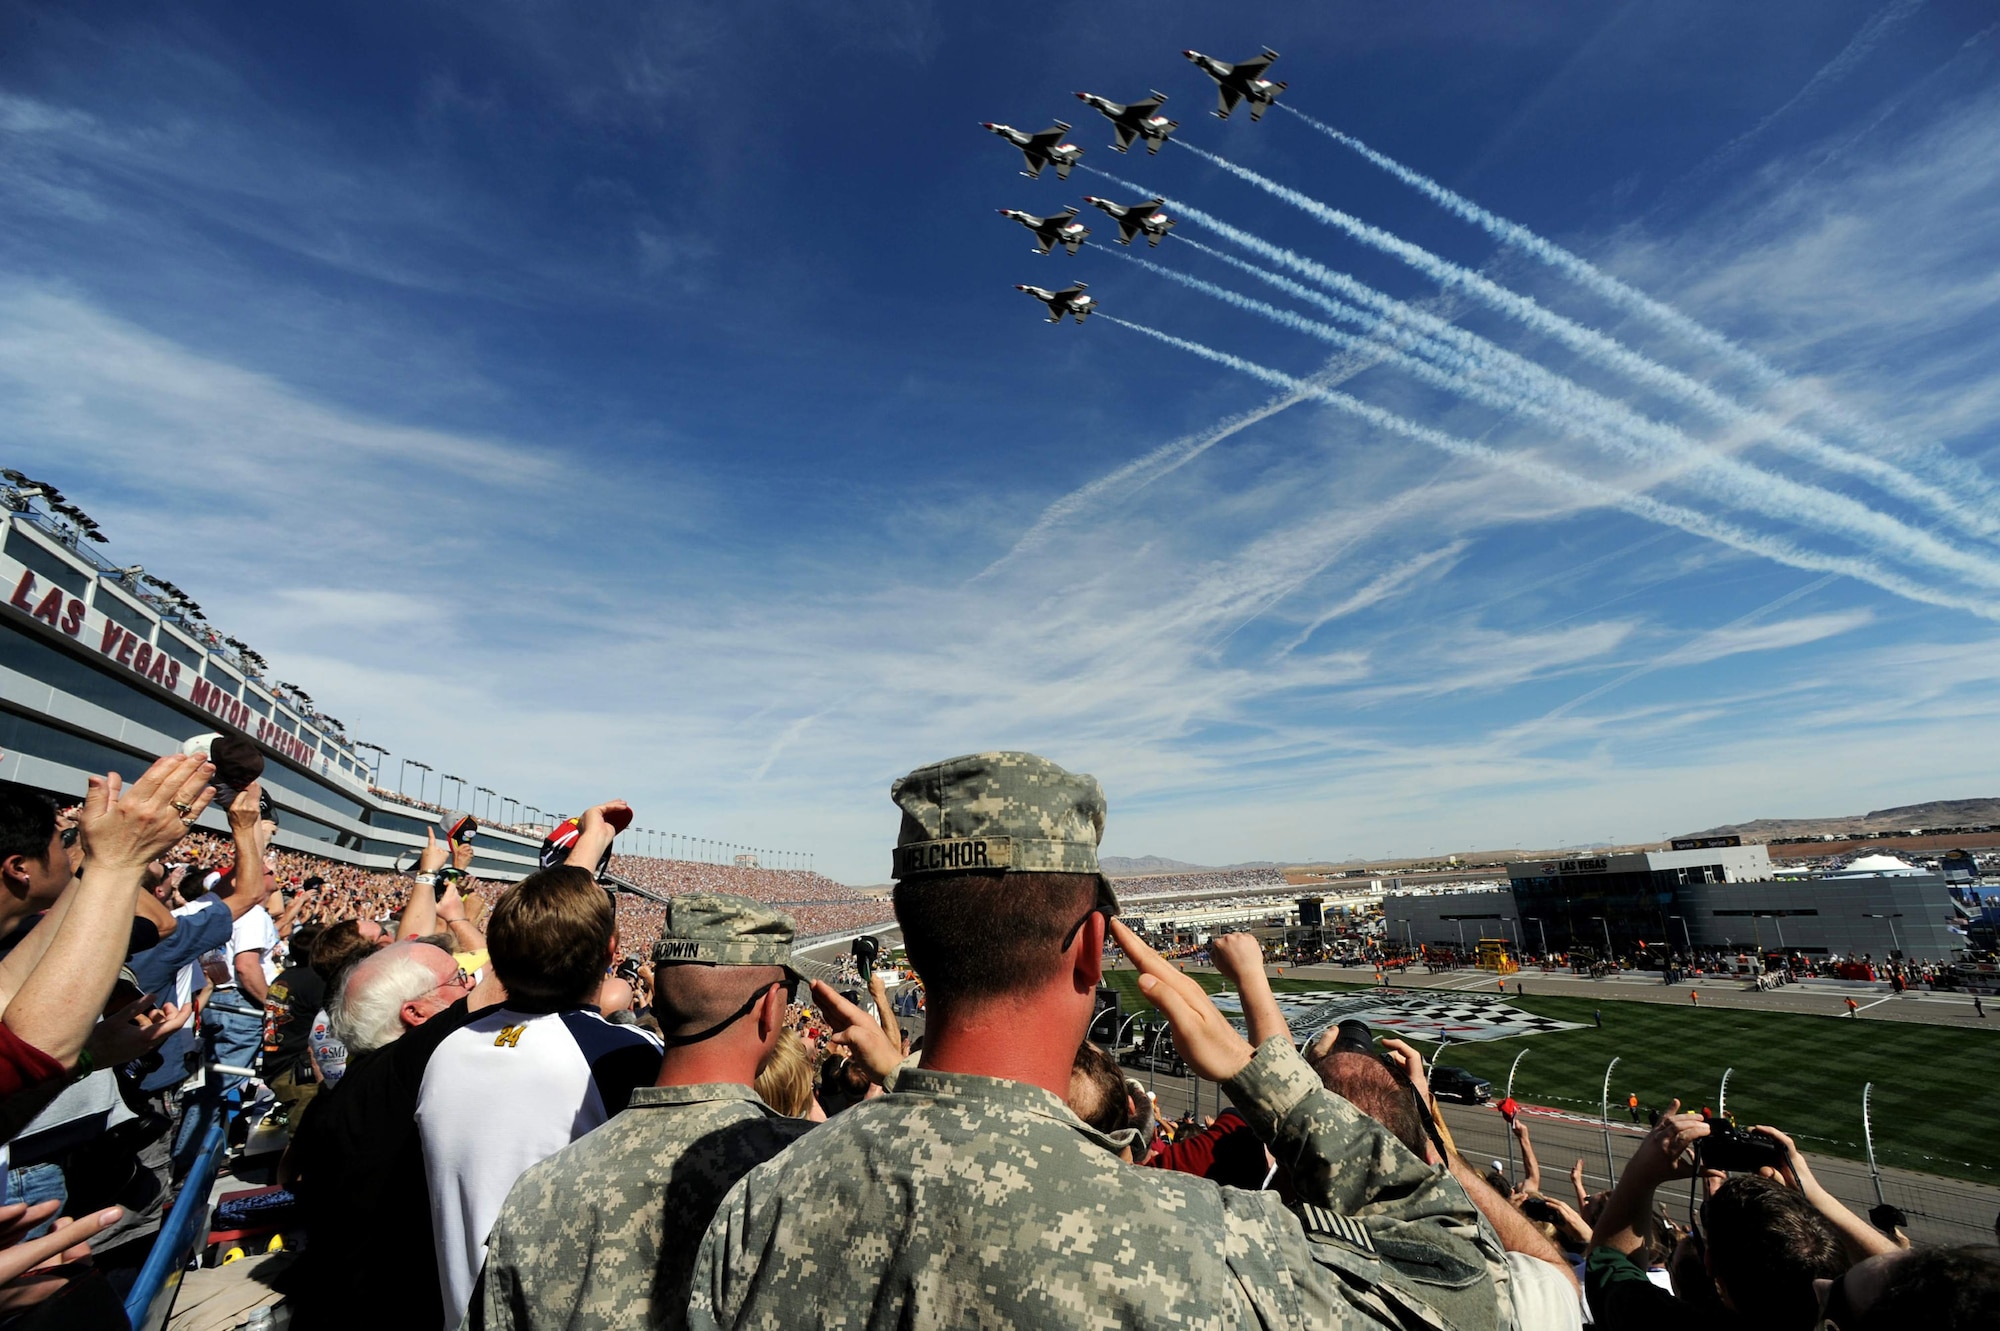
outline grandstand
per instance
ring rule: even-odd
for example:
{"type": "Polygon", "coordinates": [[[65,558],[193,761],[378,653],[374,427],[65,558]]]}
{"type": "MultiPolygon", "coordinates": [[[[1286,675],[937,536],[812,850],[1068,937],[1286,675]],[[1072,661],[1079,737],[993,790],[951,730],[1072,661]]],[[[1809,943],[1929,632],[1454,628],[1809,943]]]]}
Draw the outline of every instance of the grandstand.
{"type": "MultiPolygon", "coordinates": [[[[81,798],[89,774],[116,770],[128,780],[196,734],[217,732],[249,738],[266,755],[264,785],[280,815],[276,847],[366,876],[409,867],[446,805],[385,787],[379,779],[382,747],[350,740],[342,723],[322,712],[302,687],[267,679],[268,663],[252,648],[212,627],[189,594],[139,565],[119,566],[89,544],[104,537],[57,489],[15,473],[0,488],[0,780],[28,785],[70,801],[81,798]]],[[[542,838],[559,817],[522,805],[518,821],[505,813],[517,801],[490,799],[479,837],[472,871],[485,880],[512,882],[535,870],[542,838]]],[[[724,843],[634,829],[625,838],[634,849],[699,846],[719,855],[724,843]]],[[[212,807],[196,825],[227,840],[222,810],[212,807]]],[[[457,793],[493,797],[487,787],[464,782],[457,793]]],[[[673,859],[691,870],[723,866],[673,859]]]]}

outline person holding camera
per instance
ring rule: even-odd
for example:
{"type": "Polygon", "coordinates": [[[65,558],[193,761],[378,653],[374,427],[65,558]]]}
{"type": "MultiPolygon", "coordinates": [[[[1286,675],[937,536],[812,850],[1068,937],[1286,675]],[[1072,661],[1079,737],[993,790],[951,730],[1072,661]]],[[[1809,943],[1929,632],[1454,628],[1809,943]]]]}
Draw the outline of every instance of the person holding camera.
{"type": "Polygon", "coordinates": [[[903,817],[895,858],[895,908],[909,959],[930,990],[922,1064],[899,1069],[889,1092],[829,1121],[735,1184],[709,1224],[694,1270],[688,1323],[705,1327],[869,1326],[1099,1327],[1495,1325],[1499,1302],[1490,1268],[1500,1251],[1458,1184],[1427,1168],[1378,1125],[1323,1089],[1285,1037],[1250,1045],[1196,983],[1112,919],[1119,906],[1096,857],[1106,807],[1098,783],[1029,753],[982,753],[919,768],[891,787],[903,817]],[[1181,1057],[1226,1088],[1252,1126],[1290,1171],[1304,1199],[1296,1216],[1271,1192],[1224,1188],[1192,1176],[1124,1165],[1117,1142],[1080,1121],[1063,1100],[1102,976],[1107,932],[1139,967],[1141,991],[1167,1015],[1181,1057]]]}
{"type": "Polygon", "coordinates": [[[1808,1331],[1819,1318],[1814,1281],[1837,1279],[1854,1262],[1839,1233],[1808,1198],[1763,1174],[1784,1169],[1791,1151],[1771,1135],[1740,1132],[1727,1120],[1680,1113],[1677,1098],[1635,1151],[1597,1216],[1586,1261],[1586,1294],[1598,1322],[1613,1327],[1677,1327],[1735,1320],[1763,1331],[1808,1331]],[[1692,1250],[1675,1254],[1672,1293],[1652,1283],[1637,1256],[1648,1242],[1655,1191],[1663,1184],[1698,1173],[1708,1188],[1692,1250]]]}
{"type": "MultiPolygon", "coordinates": [[[[728,894],[689,894],[672,899],[654,952],[655,1008],[666,1042],[655,1083],[634,1091],[626,1108],[608,1123],[528,1169],[511,1189],[487,1240],[486,1260],[467,1308],[465,1331],[610,1331],[623,1326],[676,1327],[683,1325],[697,1243],[717,1203],[737,1179],[815,1127],[809,1119],[785,1117],[766,1107],[754,1090],[757,1074],[787,1032],[787,1004],[794,985],[805,979],[792,956],[793,921],[771,906],[728,894]]],[[[900,1051],[873,1020],[820,983],[812,991],[844,1043],[866,1058],[875,1077],[887,1076],[901,1060],[900,1051]]]]}

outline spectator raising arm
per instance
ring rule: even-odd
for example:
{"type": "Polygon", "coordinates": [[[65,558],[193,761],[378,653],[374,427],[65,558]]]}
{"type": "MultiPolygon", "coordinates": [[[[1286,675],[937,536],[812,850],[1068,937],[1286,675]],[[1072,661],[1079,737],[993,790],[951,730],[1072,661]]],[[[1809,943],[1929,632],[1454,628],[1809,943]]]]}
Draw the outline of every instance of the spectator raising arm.
{"type": "Polygon", "coordinates": [[[880,1025],[891,1043],[900,1049],[903,1037],[901,1029],[888,997],[886,984],[879,970],[873,970],[869,980],[869,989],[877,1011],[880,1025]]]}
{"type": "Polygon", "coordinates": [[[1834,1228],[1850,1259],[1858,1263],[1870,1257],[1902,1251],[1896,1241],[1859,1217],[1821,1186],[1791,1138],[1775,1128],[1759,1125],[1751,1130],[1777,1141],[1788,1154],[1788,1180],[1834,1228]]]}
{"type": "Polygon", "coordinates": [[[438,905],[433,876],[446,865],[449,847],[438,842],[433,830],[426,828],[427,844],[420,856],[417,868],[418,878],[412,881],[408,896],[403,906],[396,933],[396,942],[405,942],[435,933],[438,919],[438,905]]]}
{"type": "Polygon", "coordinates": [[[1693,1145],[1711,1131],[1701,1116],[1679,1113],[1680,1100],[1676,1099],[1632,1155],[1597,1217],[1591,1239],[1592,1247],[1609,1247],[1630,1257],[1643,1247],[1655,1190],[1663,1183],[1688,1176],[1693,1172],[1693,1145]]]}
{"type": "Polygon", "coordinates": [[[1291,1032],[1275,1000],[1264,971],[1264,959],[1261,946],[1252,934],[1239,932],[1215,936],[1210,943],[1211,956],[1218,971],[1235,985],[1242,1003],[1252,1046],[1261,1046],[1269,1039],[1280,1035],[1291,1043],[1291,1032]]]}
{"type": "Polygon", "coordinates": [[[1509,1127],[1516,1137],[1522,1152],[1524,1175],[1514,1194],[1516,1198],[1541,1193],[1542,1177],[1538,1159],[1534,1151],[1525,1121],[1517,1115],[1510,1122],[1509,1127]]]}
{"type": "Polygon", "coordinates": [[[580,867],[593,874],[620,831],[630,824],[634,815],[629,805],[624,800],[613,800],[587,809],[579,816],[577,839],[565,859],[565,865],[580,867]]]}
{"type": "Polygon", "coordinates": [[[130,924],[147,863],[170,847],[213,798],[212,766],[196,755],[176,755],[158,760],[126,791],[118,774],[92,778],[80,818],[85,855],[85,877],[69,890],[69,907],[35,967],[8,1004],[3,1019],[16,1036],[67,1066],[74,1066],[112,990],[130,938],[130,924]]]}

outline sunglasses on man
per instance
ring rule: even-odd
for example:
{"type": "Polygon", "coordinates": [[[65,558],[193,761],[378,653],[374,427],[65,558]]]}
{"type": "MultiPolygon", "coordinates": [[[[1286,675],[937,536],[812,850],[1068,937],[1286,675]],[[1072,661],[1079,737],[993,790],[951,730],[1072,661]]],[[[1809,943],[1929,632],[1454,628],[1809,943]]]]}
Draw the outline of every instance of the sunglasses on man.
{"type": "Polygon", "coordinates": [[[1118,914],[1119,908],[1117,900],[1107,880],[1100,875],[1097,881],[1096,896],[1093,905],[1064,935],[1059,950],[1066,953],[1091,915],[1102,914],[1107,923],[1118,914]]]}

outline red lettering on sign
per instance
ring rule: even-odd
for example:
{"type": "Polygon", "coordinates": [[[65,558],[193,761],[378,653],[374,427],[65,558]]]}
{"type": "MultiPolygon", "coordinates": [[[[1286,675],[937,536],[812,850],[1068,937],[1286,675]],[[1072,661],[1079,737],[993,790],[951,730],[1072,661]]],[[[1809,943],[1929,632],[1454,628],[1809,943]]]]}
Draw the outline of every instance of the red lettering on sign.
{"type": "Polygon", "coordinates": [[[146,673],[149,680],[156,683],[164,683],[166,672],[166,667],[170,659],[164,651],[155,651],[151,667],[146,673]]]}
{"type": "Polygon", "coordinates": [[[71,599],[67,604],[66,612],[60,625],[61,630],[73,637],[78,636],[84,618],[85,608],[81,600],[71,599]]]}
{"type": "Polygon", "coordinates": [[[35,618],[45,621],[51,625],[59,625],[64,599],[61,589],[52,589],[35,608],[32,613],[35,618]]]}
{"type": "Polygon", "coordinates": [[[107,619],[101,644],[101,651],[107,655],[111,655],[115,652],[119,639],[126,631],[114,622],[107,619]]]}
{"type": "Polygon", "coordinates": [[[137,647],[133,657],[132,668],[137,672],[143,675],[147,672],[153,658],[153,648],[142,641],[137,647]]]}
{"type": "Polygon", "coordinates": [[[132,655],[135,647],[139,645],[140,640],[133,634],[128,633],[120,644],[116,657],[120,664],[130,666],[132,655]]]}
{"type": "Polygon", "coordinates": [[[205,708],[208,706],[211,687],[208,681],[204,679],[196,679],[191,691],[191,700],[194,705],[205,708]]]}
{"type": "Polygon", "coordinates": [[[177,691],[178,680],[180,671],[180,664],[176,659],[168,658],[167,672],[163,681],[165,687],[171,691],[177,691]]]}
{"type": "Polygon", "coordinates": [[[30,571],[25,571],[22,576],[11,598],[11,604],[25,611],[31,611],[30,598],[34,589],[35,575],[30,571]]]}

